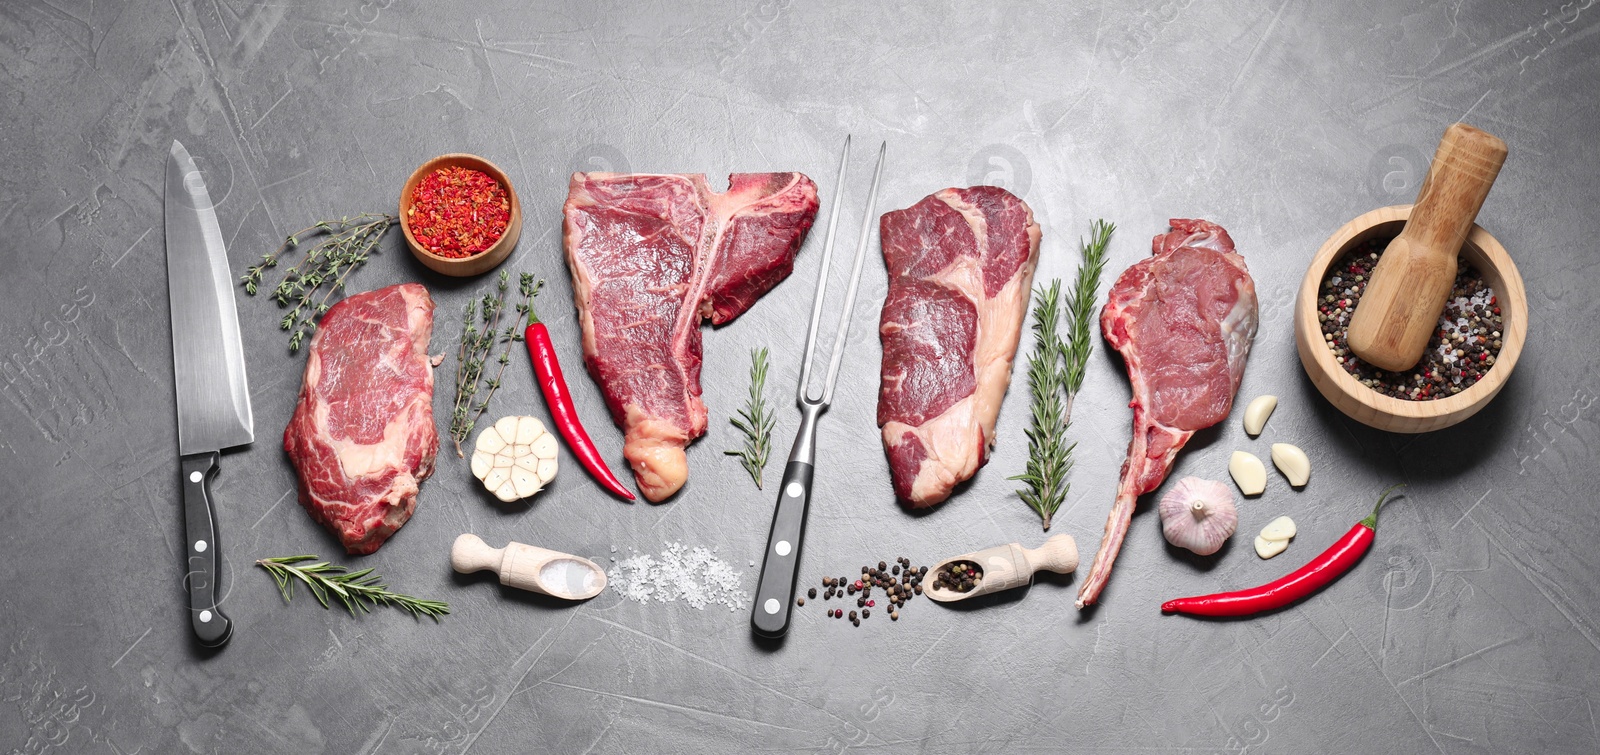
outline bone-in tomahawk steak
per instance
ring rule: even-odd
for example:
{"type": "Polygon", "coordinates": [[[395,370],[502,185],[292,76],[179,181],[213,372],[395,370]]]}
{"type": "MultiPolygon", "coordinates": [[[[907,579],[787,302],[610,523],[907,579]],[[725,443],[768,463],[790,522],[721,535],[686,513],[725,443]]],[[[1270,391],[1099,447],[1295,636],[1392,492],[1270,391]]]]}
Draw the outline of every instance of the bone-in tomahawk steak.
{"type": "Polygon", "coordinates": [[[1159,487],[1170,470],[1176,455],[1196,431],[1214,425],[1228,417],[1259,321],[1255,285],[1225,229],[1204,220],[1170,219],[1171,232],[1154,237],[1153,255],[1126,269],[1111,289],[1101,316],[1101,332],[1108,343],[1122,354],[1132,387],[1133,431],[1116,498],[1098,551],[1076,601],[1079,608],[1096,602],[1127,532],[1138,497],[1159,487]]]}
{"type": "Polygon", "coordinates": [[[625,430],[624,452],[644,496],[661,502],[679,490],[688,477],[685,447],[706,430],[706,409],[700,397],[701,321],[724,324],[739,315],[792,272],[794,259],[818,210],[816,186],[801,173],[733,174],[726,193],[712,192],[703,175],[574,173],[564,209],[565,246],[581,328],[586,367],[601,388],[615,422],[625,430]]]}
{"type": "Polygon", "coordinates": [[[372,554],[413,515],[420,484],[432,473],[439,442],[432,415],[433,366],[427,352],[435,307],[425,287],[411,282],[347,297],[323,315],[311,343],[295,412],[284,434],[284,447],[298,471],[300,501],[312,518],[334,532],[350,554],[372,554]]]}
{"type": "Polygon", "coordinates": [[[889,287],[879,323],[883,354],[877,416],[897,498],[915,509],[944,501],[956,485],[972,477],[987,459],[1026,313],[1038,254],[1040,230],[1025,202],[999,187],[941,190],[907,209],[885,213],[880,220],[880,240],[889,275],[889,287]]]}

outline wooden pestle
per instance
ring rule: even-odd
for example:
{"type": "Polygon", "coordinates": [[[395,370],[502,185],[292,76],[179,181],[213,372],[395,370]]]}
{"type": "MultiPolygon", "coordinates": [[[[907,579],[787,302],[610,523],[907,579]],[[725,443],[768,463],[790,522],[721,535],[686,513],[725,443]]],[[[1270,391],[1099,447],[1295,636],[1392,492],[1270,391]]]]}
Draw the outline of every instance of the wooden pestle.
{"type": "Polygon", "coordinates": [[[1506,157],[1508,148],[1500,138],[1460,122],[1447,127],[1405,227],[1382,254],[1350,321],[1347,338],[1350,349],[1365,362],[1385,370],[1402,371],[1415,367],[1435,330],[1457,274],[1457,256],[1506,157]]]}

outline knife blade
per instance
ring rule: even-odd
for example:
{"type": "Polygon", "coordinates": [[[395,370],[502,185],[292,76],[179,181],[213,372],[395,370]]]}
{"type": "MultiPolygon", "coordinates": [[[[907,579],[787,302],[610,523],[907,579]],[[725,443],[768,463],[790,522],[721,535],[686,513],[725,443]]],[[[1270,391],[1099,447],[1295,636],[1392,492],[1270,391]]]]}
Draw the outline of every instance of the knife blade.
{"type": "Polygon", "coordinates": [[[253,442],[253,419],[233,291],[233,280],[215,211],[201,173],[184,146],[174,140],[166,163],[164,209],[168,282],[172,330],[181,482],[185,519],[186,588],[189,596],[191,626],[201,645],[218,648],[231,638],[232,623],[220,610],[216,588],[220,559],[210,485],[219,468],[220,450],[253,442]]]}

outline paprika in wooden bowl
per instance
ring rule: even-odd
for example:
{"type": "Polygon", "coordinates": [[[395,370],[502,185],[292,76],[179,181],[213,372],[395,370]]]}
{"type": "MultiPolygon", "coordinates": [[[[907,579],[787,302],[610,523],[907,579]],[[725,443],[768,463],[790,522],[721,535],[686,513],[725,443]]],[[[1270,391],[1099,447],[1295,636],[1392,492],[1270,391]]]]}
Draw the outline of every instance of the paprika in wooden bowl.
{"type": "Polygon", "coordinates": [[[476,155],[456,153],[439,156],[421,165],[406,181],[400,199],[399,214],[402,231],[414,256],[430,269],[445,275],[463,277],[479,275],[499,265],[512,251],[520,237],[521,217],[519,200],[506,174],[492,162],[476,155]]]}

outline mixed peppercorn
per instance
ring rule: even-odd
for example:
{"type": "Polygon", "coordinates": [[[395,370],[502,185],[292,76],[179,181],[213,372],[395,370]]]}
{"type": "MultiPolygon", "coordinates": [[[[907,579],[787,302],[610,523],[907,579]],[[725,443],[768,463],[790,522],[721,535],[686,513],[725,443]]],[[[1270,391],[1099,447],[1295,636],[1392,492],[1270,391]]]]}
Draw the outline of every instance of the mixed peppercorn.
{"type": "Polygon", "coordinates": [[[1389,372],[1367,364],[1351,352],[1345,339],[1349,323],[1372,272],[1391,239],[1375,238],[1362,243],[1332,266],[1322,282],[1317,315],[1326,344],[1342,367],[1362,384],[1382,394],[1403,400],[1430,400],[1452,396],[1472,386],[1492,368],[1501,349],[1503,321],[1496,296],[1479,271],[1464,260],[1458,261],[1458,272],[1437,327],[1416,367],[1404,372],[1389,372]]]}
{"type": "Polygon", "coordinates": [[[982,579],[982,569],[972,562],[963,560],[949,563],[940,568],[936,574],[935,587],[959,593],[966,593],[972,591],[982,579]]]}
{"type": "Polygon", "coordinates": [[[466,258],[485,251],[504,234],[510,219],[510,200],[505,188],[491,176],[481,171],[459,166],[447,166],[434,171],[422,179],[413,190],[411,207],[407,211],[407,222],[413,237],[431,253],[448,258],[466,258]]]}
{"type": "MultiPolygon", "coordinates": [[[[826,613],[830,618],[849,619],[854,626],[860,626],[861,621],[869,618],[877,605],[874,590],[881,591],[891,621],[898,621],[900,609],[916,596],[923,593],[922,581],[928,570],[926,566],[913,566],[909,559],[900,556],[892,566],[885,561],[862,566],[859,579],[850,580],[845,577],[825,577],[821,582],[824,601],[838,597],[855,599],[857,611],[840,608],[829,608],[826,613]]],[[[814,599],[818,596],[818,588],[809,588],[805,596],[797,598],[796,604],[803,606],[807,597],[814,599]]]]}

